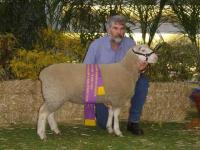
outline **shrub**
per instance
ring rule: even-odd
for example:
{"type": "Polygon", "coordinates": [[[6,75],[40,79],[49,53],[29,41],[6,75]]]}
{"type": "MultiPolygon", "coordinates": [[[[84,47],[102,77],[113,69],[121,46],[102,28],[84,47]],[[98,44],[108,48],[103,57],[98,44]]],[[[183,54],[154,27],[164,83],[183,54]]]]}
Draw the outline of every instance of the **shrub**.
{"type": "Polygon", "coordinates": [[[45,67],[55,63],[69,62],[69,58],[64,55],[64,54],[59,52],[55,53],[54,53],[50,51],[47,52],[35,50],[31,51],[28,51],[24,49],[18,49],[18,50],[14,58],[11,60],[10,65],[12,71],[17,78],[22,79],[28,78],[31,79],[37,79],[40,71],[45,67]]]}
{"type": "Polygon", "coordinates": [[[0,37],[0,80],[7,80],[12,78],[13,76],[10,70],[9,64],[9,60],[10,60],[15,50],[16,44],[17,44],[17,40],[14,36],[13,34],[8,33],[6,34],[1,34],[0,37]]]}
{"type": "Polygon", "coordinates": [[[37,42],[33,47],[36,49],[43,50],[47,51],[52,50],[55,52],[61,52],[68,56],[71,60],[71,61],[74,60],[81,62],[84,56],[85,52],[85,47],[82,45],[79,37],[78,34],[66,33],[59,31],[53,31],[53,30],[49,28],[45,29],[47,28],[43,29],[39,32],[39,38],[37,42]]]}
{"type": "Polygon", "coordinates": [[[195,78],[195,74],[197,73],[196,67],[195,60],[194,48],[191,43],[187,41],[182,39],[181,41],[172,41],[168,43],[164,43],[157,53],[158,53],[159,57],[158,62],[147,71],[147,73],[150,77],[151,81],[181,81],[192,80],[195,78]]]}

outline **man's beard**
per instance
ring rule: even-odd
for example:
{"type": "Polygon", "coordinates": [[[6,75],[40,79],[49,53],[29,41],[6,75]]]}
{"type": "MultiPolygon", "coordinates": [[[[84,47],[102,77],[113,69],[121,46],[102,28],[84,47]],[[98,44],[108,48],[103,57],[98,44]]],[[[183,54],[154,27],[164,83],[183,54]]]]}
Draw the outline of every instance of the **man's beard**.
{"type": "Polygon", "coordinates": [[[111,42],[118,44],[120,44],[123,38],[124,37],[118,36],[114,37],[112,37],[111,40],[111,42]]]}

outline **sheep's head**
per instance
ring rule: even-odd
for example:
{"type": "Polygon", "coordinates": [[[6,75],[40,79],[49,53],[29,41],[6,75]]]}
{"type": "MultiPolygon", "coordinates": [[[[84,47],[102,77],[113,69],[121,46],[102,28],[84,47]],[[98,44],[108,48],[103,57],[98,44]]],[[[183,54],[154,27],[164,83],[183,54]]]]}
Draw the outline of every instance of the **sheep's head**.
{"type": "Polygon", "coordinates": [[[148,45],[137,45],[139,46],[134,46],[132,49],[133,52],[138,56],[139,60],[143,61],[147,61],[149,63],[156,63],[158,59],[157,55],[153,52],[154,51],[150,49],[148,45]]]}

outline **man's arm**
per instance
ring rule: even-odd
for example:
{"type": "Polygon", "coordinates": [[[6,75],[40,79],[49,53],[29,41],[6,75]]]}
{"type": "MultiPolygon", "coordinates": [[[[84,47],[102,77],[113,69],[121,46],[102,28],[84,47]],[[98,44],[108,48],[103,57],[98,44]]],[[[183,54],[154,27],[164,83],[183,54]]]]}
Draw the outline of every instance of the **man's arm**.
{"type": "Polygon", "coordinates": [[[84,60],[83,63],[86,64],[96,64],[95,58],[96,56],[96,47],[94,43],[90,43],[92,44],[90,45],[84,60]]]}

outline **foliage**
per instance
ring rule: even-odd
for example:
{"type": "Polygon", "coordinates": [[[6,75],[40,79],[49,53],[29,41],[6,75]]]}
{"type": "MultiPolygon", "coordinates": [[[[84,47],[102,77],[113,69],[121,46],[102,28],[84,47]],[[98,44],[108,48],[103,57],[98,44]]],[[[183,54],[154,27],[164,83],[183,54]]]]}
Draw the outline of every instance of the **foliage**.
{"type": "Polygon", "coordinates": [[[187,39],[183,38],[181,39],[176,41],[172,41],[169,43],[162,43],[162,47],[156,52],[158,54],[159,60],[158,58],[158,63],[150,67],[148,71],[147,70],[147,75],[149,76],[151,81],[178,81],[193,80],[197,74],[196,66],[194,58],[195,58],[195,54],[193,53],[194,47],[187,39]]]}
{"type": "Polygon", "coordinates": [[[4,34],[0,35],[0,80],[7,80],[12,78],[13,77],[11,71],[10,73],[9,61],[11,58],[15,50],[16,45],[17,43],[17,39],[15,38],[13,34],[4,34]]]}
{"type": "Polygon", "coordinates": [[[63,3],[62,0],[46,0],[45,3],[45,9],[46,21],[48,28],[51,28],[53,30],[60,30],[61,26],[62,16],[63,7],[63,3]]]}
{"type": "Polygon", "coordinates": [[[47,52],[35,50],[31,51],[28,51],[24,49],[18,49],[16,54],[14,58],[11,60],[10,65],[12,71],[17,78],[22,79],[26,78],[33,79],[37,79],[40,71],[45,67],[50,65],[56,63],[68,62],[69,60],[68,56],[67,58],[63,53],[53,53],[49,51],[47,52]]]}
{"type": "Polygon", "coordinates": [[[37,37],[37,33],[39,28],[46,26],[45,22],[44,3],[45,0],[8,0],[0,3],[0,14],[0,33],[4,33],[8,32],[9,33],[13,33],[14,35],[18,40],[21,47],[30,48],[28,49],[32,48],[32,44],[36,41],[37,37]]]}
{"type": "MultiPolygon", "coordinates": [[[[165,20],[166,19],[162,17],[162,15],[165,5],[166,4],[168,0],[162,0],[158,1],[152,0],[133,0],[135,1],[130,1],[129,4],[128,11],[124,11],[125,15],[128,15],[130,19],[130,21],[140,25],[140,27],[142,35],[143,43],[148,43],[148,45],[152,45],[151,44],[157,31],[159,27],[165,20]],[[147,34],[149,34],[149,38],[147,42],[147,34]]],[[[132,32],[134,32],[133,30],[132,32]]]]}
{"type": "Polygon", "coordinates": [[[76,61],[80,62],[83,59],[85,51],[85,47],[82,45],[81,44],[80,40],[77,34],[73,33],[66,33],[55,31],[50,28],[46,28],[48,29],[42,29],[39,33],[39,37],[35,45],[33,45],[34,48],[40,50],[50,51],[59,52],[63,53],[70,58],[70,61],[76,61]]]}
{"type": "MultiPolygon", "coordinates": [[[[199,37],[200,29],[200,5],[199,0],[174,0],[172,1],[171,2],[171,6],[174,13],[175,15],[171,17],[173,18],[174,16],[175,20],[174,25],[178,27],[190,40],[192,43],[194,47],[194,49],[192,49],[192,52],[195,53],[195,59],[196,67],[199,73],[200,73],[200,35],[199,37]]],[[[199,78],[200,80],[200,77],[199,78]]]]}
{"type": "Polygon", "coordinates": [[[78,0],[74,1],[66,0],[63,5],[64,5],[65,9],[64,10],[64,14],[62,22],[62,29],[67,31],[70,32],[75,32],[80,34],[81,42],[83,44],[86,46],[88,46],[91,41],[101,36],[102,35],[100,34],[105,32],[105,25],[106,19],[108,15],[107,10],[100,5],[99,6],[98,4],[99,8],[96,7],[96,1],[89,0],[81,1],[83,0],[78,0]]]}

